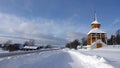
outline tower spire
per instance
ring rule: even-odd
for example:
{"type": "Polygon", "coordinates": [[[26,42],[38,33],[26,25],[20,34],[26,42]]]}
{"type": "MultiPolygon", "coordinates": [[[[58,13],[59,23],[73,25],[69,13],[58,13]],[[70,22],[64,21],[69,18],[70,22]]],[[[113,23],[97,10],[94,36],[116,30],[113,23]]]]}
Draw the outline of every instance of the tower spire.
{"type": "Polygon", "coordinates": [[[100,28],[100,24],[97,20],[96,11],[94,11],[94,20],[91,24],[92,28],[100,28]]]}
{"type": "Polygon", "coordinates": [[[97,21],[96,11],[94,11],[94,21],[97,21]]]}

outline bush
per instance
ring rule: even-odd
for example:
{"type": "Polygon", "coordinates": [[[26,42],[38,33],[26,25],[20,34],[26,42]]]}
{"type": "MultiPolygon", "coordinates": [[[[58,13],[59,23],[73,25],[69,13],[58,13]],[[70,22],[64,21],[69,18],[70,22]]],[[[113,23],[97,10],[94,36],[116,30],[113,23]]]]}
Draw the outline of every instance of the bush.
{"type": "Polygon", "coordinates": [[[50,45],[46,45],[45,48],[52,48],[52,46],[50,45]]]}
{"type": "Polygon", "coordinates": [[[3,47],[4,50],[13,51],[19,50],[19,45],[15,44],[10,44],[8,45],[3,47]]]}

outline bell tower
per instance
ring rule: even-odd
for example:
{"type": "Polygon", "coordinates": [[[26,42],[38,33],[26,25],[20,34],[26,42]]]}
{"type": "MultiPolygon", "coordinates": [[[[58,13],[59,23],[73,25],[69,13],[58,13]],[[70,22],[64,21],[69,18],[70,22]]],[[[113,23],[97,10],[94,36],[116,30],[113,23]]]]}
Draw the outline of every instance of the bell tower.
{"type": "Polygon", "coordinates": [[[97,20],[96,12],[94,12],[94,19],[92,23],[91,22],[91,27],[92,29],[88,32],[87,43],[88,48],[100,48],[107,44],[107,37],[106,32],[105,32],[102,30],[100,28],[101,25],[97,20]]]}

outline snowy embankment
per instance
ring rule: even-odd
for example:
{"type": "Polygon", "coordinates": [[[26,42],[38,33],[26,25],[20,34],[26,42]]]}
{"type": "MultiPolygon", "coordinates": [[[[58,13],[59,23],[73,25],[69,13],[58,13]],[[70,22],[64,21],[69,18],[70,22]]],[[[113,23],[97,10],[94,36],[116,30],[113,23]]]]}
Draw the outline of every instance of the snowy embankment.
{"type": "Polygon", "coordinates": [[[4,58],[4,59],[0,61],[0,68],[113,68],[104,58],[96,56],[92,56],[87,54],[84,54],[80,52],[75,50],[64,49],[62,50],[58,50],[43,52],[38,52],[27,55],[25,55],[14,57],[4,58]]]}
{"type": "MultiPolygon", "coordinates": [[[[86,54],[86,55],[81,53],[77,51],[69,51],[71,55],[71,56],[75,58],[75,60],[76,60],[83,62],[80,64],[84,66],[84,68],[113,68],[113,66],[108,63],[110,62],[107,62],[103,57],[95,56],[97,55],[91,56],[86,54]]],[[[78,66],[77,68],[79,68],[78,66]]]]}
{"type": "Polygon", "coordinates": [[[90,50],[80,49],[79,52],[80,52],[87,55],[92,55],[90,56],[95,55],[101,57],[105,57],[103,58],[107,60],[108,63],[109,61],[109,65],[110,64],[115,68],[120,68],[120,45],[114,45],[112,46],[107,46],[102,48],[90,50]]]}

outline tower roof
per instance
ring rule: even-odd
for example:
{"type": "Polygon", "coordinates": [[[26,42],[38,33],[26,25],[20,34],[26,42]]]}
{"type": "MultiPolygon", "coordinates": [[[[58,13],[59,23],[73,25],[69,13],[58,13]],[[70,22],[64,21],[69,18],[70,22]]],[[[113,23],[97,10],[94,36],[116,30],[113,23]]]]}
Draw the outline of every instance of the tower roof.
{"type": "Polygon", "coordinates": [[[88,33],[88,34],[93,33],[107,33],[102,30],[97,28],[93,28],[95,29],[91,29],[88,33]]]}
{"type": "Polygon", "coordinates": [[[101,24],[97,21],[94,21],[90,24],[101,24]]]}

